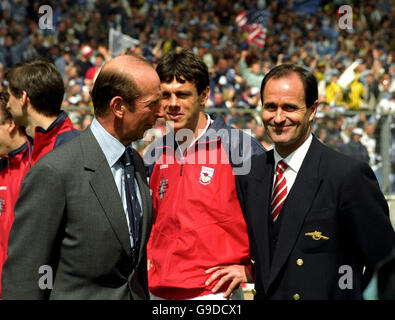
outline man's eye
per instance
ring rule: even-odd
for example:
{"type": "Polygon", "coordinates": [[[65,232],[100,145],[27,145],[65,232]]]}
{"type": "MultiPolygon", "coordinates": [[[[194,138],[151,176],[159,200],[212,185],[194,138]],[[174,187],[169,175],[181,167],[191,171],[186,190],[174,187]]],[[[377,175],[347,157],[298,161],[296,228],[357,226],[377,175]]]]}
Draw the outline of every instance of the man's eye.
{"type": "Polygon", "coordinates": [[[291,112],[291,111],[295,111],[297,108],[294,106],[285,106],[284,105],[283,110],[291,112]]]}
{"type": "Polygon", "coordinates": [[[265,105],[264,108],[265,109],[269,111],[271,111],[276,110],[276,106],[274,105],[265,105]]]}
{"type": "Polygon", "coordinates": [[[180,98],[184,99],[188,97],[189,96],[185,93],[179,93],[178,92],[177,97],[180,98]]]}

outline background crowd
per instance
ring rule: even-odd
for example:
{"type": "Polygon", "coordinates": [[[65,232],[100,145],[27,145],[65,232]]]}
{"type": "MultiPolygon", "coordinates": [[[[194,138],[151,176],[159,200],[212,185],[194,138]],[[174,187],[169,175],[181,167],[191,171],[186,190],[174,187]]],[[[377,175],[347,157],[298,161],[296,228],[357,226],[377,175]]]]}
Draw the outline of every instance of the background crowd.
{"type": "MultiPolygon", "coordinates": [[[[139,45],[123,50],[140,53],[155,65],[163,54],[178,47],[190,48],[207,63],[211,76],[211,95],[207,105],[207,112],[224,114],[227,122],[240,129],[247,129],[267,147],[271,146],[260,120],[260,84],[263,77],[275,65],[289,62],[301,64],[313,71],[319,81],[319,113],[314,125],[316,134],[323,142],[340,151],[368,162],[373,167],[380,181],[381,155],[381,129],[389,113],[395,116],[395,10],[390,1],[314,1],[277,1],[175,0],[171,1],[149,0],[130,1],[124,0],[60,0],[44,1],[10,0],[0,2],[0,86],[6,85],[3,80],[6,69],[23,60],[39,55],[51,59],[59,69],[63,77],[66,89],[63,106],[70,116],[75,127],[80,130],[86,128],[92,120],[92,102],[89,94],[94,80],[102,65],[111,58],[112,54],[109,50],[109,30],[113,28],[139,41],[139,45]],[[235,22],[236,15],[245,10],[265,9],[270,11],[265,47],[261,48],[248,43],[246,33],[239,29],[235,22]],[[48,4],[53,10],[53,26],[49,29],[39,28],[39,7],[48,4]],[[352,28],[339,28],[339,7],[347,3],[352,9],[352,28]]],[[[390,161],[392,176],[392,192],[395,192],[395,125],[392,119],[390,134],[390,161]]],[[[163,121],[149,132],[150,137],[136,145],[141,152],[150,140],[163,134],[164,126],[163,121]]]]}

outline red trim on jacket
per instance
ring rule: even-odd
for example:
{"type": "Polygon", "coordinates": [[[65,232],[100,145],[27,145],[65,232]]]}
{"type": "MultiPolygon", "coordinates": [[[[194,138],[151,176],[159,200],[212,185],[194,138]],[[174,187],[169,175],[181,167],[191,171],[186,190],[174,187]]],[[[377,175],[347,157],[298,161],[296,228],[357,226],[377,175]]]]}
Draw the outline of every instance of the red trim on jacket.
{"type": "MultiPolygon", "coordinates": [[[[35,127],[35,133],[33,146],[32,161],[32,165],[36,163],[39,159],[47,153],[52,150],[58,145],[57,140],[60,135],[67,132],[72,131],[76,131],[75,135],[79,132],[74,129],[72,123],[70,119],[65,112],[61,112],[55,121],[51,125],[46,131],[40,127],[35,127]]],[[[65,139],[64,143],[65,142],[70,139],[65,139]]]]}

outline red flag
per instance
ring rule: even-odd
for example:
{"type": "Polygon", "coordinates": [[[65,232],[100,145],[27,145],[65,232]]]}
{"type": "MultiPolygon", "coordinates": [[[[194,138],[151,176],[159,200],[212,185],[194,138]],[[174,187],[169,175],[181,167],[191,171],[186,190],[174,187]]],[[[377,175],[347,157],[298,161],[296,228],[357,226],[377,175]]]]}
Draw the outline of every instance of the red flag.
{"type": "Polygon", "coordinates": [[[235,21],[237,26],[242,30],[247,32],[247,43],[250,44],[252,43],[256,45],[261,48],[263,48],[265,44],[267,29],[268,22],[270,17],[270,10],[250,10],[248,11],[243,11],[236,15],[235,21]]]}

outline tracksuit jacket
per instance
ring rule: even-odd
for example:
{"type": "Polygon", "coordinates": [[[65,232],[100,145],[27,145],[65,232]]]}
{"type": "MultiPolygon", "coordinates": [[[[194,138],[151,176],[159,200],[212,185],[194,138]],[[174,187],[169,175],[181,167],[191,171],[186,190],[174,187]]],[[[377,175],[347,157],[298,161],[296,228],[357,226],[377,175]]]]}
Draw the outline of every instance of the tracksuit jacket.
{"type": "Polygon", "coordinates": [[[51,125],[45,130],[40,127],[35,127],[35,134],[33,146],[32,161],[32,165],[36,163],[41,157],[58,146],[70,140],[74,137],[79,134],[79,131],[74,129],[71,121],[67,114],[63,110],[51,125]]]}
{"type": "MultiPolygon", "coordinates": [[[[204,135],[186,150],[182,156],[172,133],[154,142],[145,155],[145,161],[150,170],[150,187],[152,194],[154,210],[154,222],[148,246],[148,271],[149,289],[152,294],[167,299],[186,299],[210,294],[216,282],[208,286],[204,284],[210,276],[204,270],[215,266],[241,264],[250,267],[249,245],[246,225],[237,197],[234,174],[244,174],[252,157],[265,151],[262,145],[255,139],[243,132],[227,126],[221,116],[217,116],[204,135]]],[[[222,286],[221,291],[225,291],[229,284],[222,286]]]]}
{"type": "MultiPolygon", "coordinates": [[[[25,142],[22,146],[8,154],[8,158],[4,158],[0,159],[0,280],[1,278],[2,268],[7,256],[7,251],[8,237],[14,218],[14,207],[18,196],[21,183],[25,175],[30,168],[31,150],[29,142],[25,142]]],[[[1,297],[1,280],[0,282],[0,299],[1,297]]]]}

